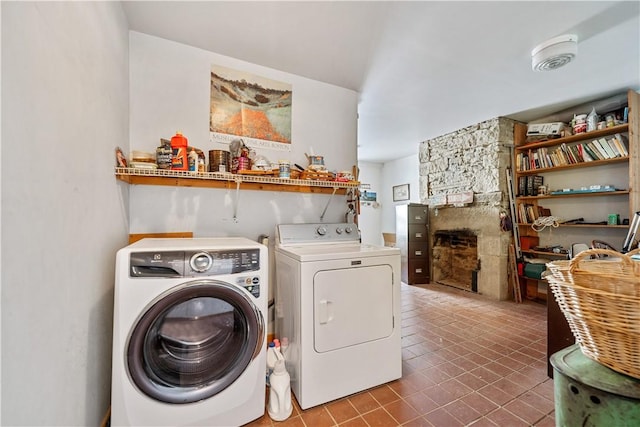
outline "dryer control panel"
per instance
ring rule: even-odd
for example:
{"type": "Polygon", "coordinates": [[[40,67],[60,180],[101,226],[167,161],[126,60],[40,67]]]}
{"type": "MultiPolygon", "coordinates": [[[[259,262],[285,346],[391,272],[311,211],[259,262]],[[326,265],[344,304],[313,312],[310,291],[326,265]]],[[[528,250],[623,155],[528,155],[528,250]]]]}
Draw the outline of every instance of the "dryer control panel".
{"type": "Polygon", "coordinates": [[[276,228],[276,234],[278,243],[282,245],[295,244],[293,245],[308,244],[333,243],[360,243],[360,232],[356,224],[350,223],[307,223],[303,224],[279,224],[276,228]]]}
{"type": "Polygon", "coordinates": [[[228,274],[235,274],[260,270],[260,249],[240,249],[238,250],[217,250],[183,251],[131,252],[130,257],[130,277],[165,277],[169,278],[184,277],[204,277],[228,274]]]}

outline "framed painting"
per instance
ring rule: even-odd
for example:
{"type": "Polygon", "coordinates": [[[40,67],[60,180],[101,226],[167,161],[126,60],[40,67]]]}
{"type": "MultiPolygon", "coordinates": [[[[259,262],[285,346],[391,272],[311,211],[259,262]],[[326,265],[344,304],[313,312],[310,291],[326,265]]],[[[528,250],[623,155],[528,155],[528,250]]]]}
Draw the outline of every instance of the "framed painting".
{"type": "Polygon", "coordinates": [[[409,200],[410,196],[410,188],[408,182],[407,184],[397,185],[398,186],[393,186],[393,200],[394,202],[399,201],[404,201],[409,200]]]}

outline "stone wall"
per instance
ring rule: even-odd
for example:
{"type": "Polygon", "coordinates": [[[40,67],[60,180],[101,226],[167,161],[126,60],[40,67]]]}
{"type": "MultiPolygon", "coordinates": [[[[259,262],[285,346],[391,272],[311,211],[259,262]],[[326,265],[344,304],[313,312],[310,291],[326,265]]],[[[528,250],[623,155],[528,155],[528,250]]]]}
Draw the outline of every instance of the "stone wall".
{"type": "Polygon", "coordinates": [[[504,118],[495,118],[421,143],[419,148],[420,170],[420,193],[422,203],[430,204],[430,226],[432,243],[434,231],[443,230],[466,229],[474,231],[478,237],[477,255],[481,266],[478,276],[478,293],[502,300],[509,298],[507,280],[507,260],[508,248],[511,238],[511,232],[503,232],[500,228],[500,212],[509,212],[509,204],[506,180],[506,169],[510,164],[514,121],[504,118]],[[443,200],[443,195],[450,195],[473,191],[473,202],[462,207],[438,206],[443,200]]]}

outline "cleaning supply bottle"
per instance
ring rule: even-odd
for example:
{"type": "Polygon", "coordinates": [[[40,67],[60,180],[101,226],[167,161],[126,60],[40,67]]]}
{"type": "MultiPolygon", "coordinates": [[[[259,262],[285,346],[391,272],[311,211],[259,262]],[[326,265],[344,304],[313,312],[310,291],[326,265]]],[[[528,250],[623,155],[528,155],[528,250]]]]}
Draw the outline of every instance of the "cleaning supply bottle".
{"type": "Polygon", "coordinates": [[[198,155],[194,148],[191,148],[191,151],[189,152],[188,159],[188,170],[193,172],[197,172],[198,170],[198,155]]]}
{"type": "Polygon", "coordinates": [[[171,170],[188,170],[188,163],[187,152],[188,142],[187,138],[183,136],[179,131],[171,139],[172,157],[172,161],[171,170]]]}
{"type": "Polygon", "coordinates": [[[291,415],[293,407],[291,397],[290,376],[286,369],[284,359],[278,359],[270,376],[270,384],[268,408],[268,415],[275,421],[284,421],[291,415]]]}

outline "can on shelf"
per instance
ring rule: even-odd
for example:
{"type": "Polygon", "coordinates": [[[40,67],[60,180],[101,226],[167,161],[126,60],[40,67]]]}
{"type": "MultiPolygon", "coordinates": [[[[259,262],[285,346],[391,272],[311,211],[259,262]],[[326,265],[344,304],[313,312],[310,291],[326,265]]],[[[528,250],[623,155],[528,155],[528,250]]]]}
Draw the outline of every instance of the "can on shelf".
{"type": "Polygon", "coordinates": [[[230,155],[229,151],[222,150],[209,150],[209,162],[210,172],[228,172],[230,169],[229,161],[230,155]]]}
{"type": "Polygon", "coordinates": [[[279,160],[279,177],[289,179],[291,175],[290,162],[286,160],[279,160]]]}
{"type": "Polygon", "coordinates": [[[248,170],[252,169],[251,168],[251,162],[250,158],[246,157],[235,157],[232,159],[231,166],[231,172],[235,174],[241,171],[248,170]]]}

